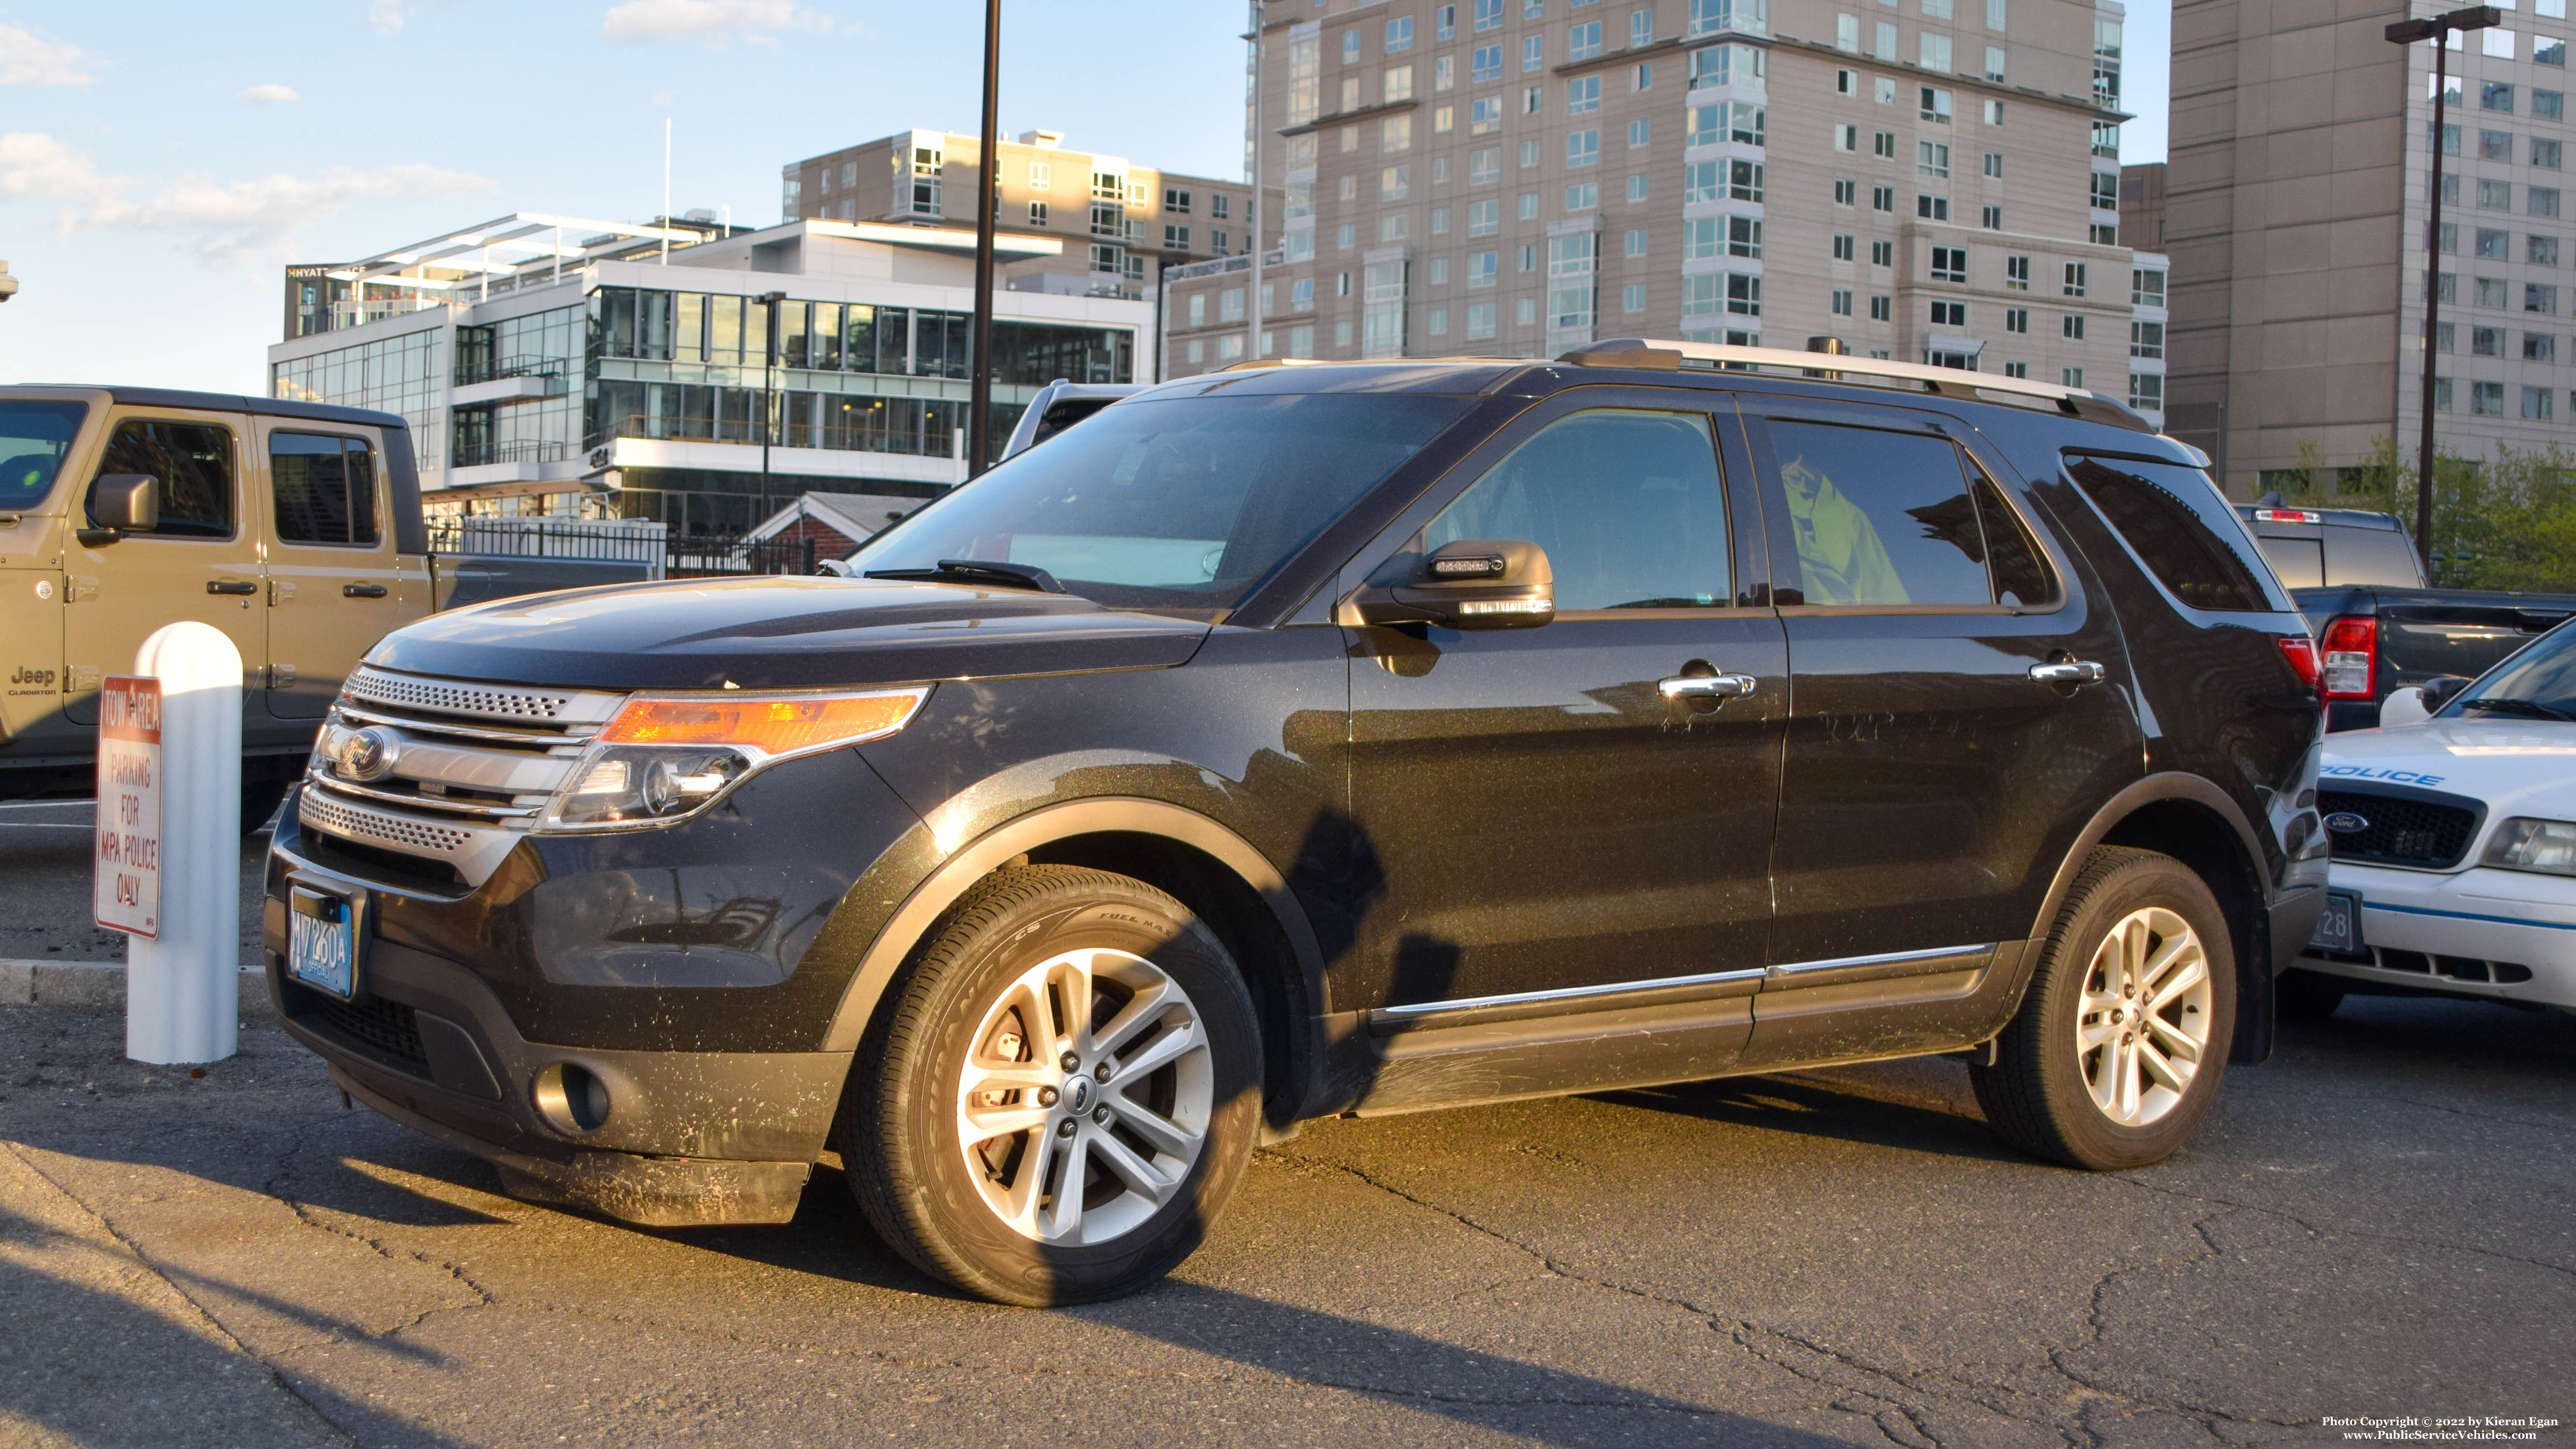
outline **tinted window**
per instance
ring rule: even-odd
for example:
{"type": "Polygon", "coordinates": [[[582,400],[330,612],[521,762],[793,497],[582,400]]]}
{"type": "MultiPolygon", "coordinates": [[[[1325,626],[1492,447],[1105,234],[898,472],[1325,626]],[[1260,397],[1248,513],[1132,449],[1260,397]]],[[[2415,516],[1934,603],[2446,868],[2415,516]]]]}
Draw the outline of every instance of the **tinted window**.
{"type": "Polygon", "coordinates": [[[2026,526],[1991,482],[1980,477],[1974,488],[1987,549],[1996,603],[2034,607],[2052,604],[2057,597],[2052,575],[2026,526]]]}
{"type": "Polygon", "coordinates": [[[50,492],[65,453],[81,429],[87,410],[86,404],[75,402],[20,401],[0,403],[0,509],[14,510],[40,503],[50,492]]]}
{"type": "Polygon", "coordinates": [[[2338,585],[2387,585],[2421,588],[2424,581],[2412,540],[2399,531],[2348,527],[2329,527],[2323,530],[2325,547],[2324,583],[2338,585]]]}
{"type": "Polygon", "coordinates": [[[1981,524],[1953,443],[1935,436],[1774,419],[1767,426],[1797,550],[1803,601],[1811,606],[1984,605],[1992,601],[1981,524]]]}
{"type": "Polygon", "coordinates": [[[1425,530],[1427,549],[1462,539],[1520,540],[1537,543],[1548,555],[1558,610],[1724,607],[1732,603],[1724,500],[1708,421],[1704,415],[1634,411],[1593,411],[1558,420],[1518,447],[1440,514],[1425,530]]]}
{"type": "Polygon", "coordinates": [[[2192,608],[2216,611],[2266,611],[2272,608],[2251,560],[2244,556],[2245,534],[2233,511],[2204,474],[2184,466],[2123,459],[2069,457],[2069,473],[2145,565],[2174,596],[2192,608]]]}
{"type": "Polygon", "coordinates": [[[1342,394],[1231,397],[1220,395],[1124,402],[1001,464],[881,534],[849,560],[860,571],[934,568],[941,559],[1016,562],[1047,569],[1073,592],[1107,604],[1218,615],[1474,404],[1463,397],[1342,394]]]}
{"type": "Polygon", "coordinates": [[[2561,626],[2524,649],[2493,675],[2477,682],[2439,713],[2446,718],[2472,713],[2544,718],[2576,718],[2576,628],[2561,626]]]}
{"type": "Polygon", "coordinates": [[[116,426],[97,474],[144,474],[159,480],[159,524],[152,532],[163,536],[229,538],[234,534],[233,437],[228,429],[213,425],[131,418],[116,426]]]}
{"type": "Polygon", "coordinates": [[[373,545],[379,540],[376,500],[376,477],[370,446],[362,440],[335,436],[279,432],[270,437],[270,462],[277,538],[285,542],[373,545]]]}
{"type": "Polygon", "coordinates": [[[2292,588],[2322,586],[2326,581],[2323,544],[2320,539],[2267,533],[2257,534],[2258,547],[2283,584],[2292,588]]]}

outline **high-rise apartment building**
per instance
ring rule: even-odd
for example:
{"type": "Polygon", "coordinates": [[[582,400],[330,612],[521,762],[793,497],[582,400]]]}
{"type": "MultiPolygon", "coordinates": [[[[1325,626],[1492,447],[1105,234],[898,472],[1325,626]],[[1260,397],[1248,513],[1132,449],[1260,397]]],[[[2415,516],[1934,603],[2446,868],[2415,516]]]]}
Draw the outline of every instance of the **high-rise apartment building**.
{"type": "MultiPolygon", "coordinates": [[[[1853,351],[2127,392],[2134,285],[2131,252],[2117,240],[2120,5],[2086,0],[1267,0],[1260,84],[1264,172],[1287,191],[1260,283],[1263,353],[1323,358],[1443,355],[1550,356],[1602,337],[1678,337],[1796,349],[1832,337],[1853,351]]],[[[1249,257],[1194,264],[1174,278],[1166,321],[1168,375],[1205,371],[1251,353],[1249,257]]]]}
{"type": "MultiPolygon", "coordinates": [[[[2177,3],[2166,246],[2174,261],[2169,430],[2214,455],[2231,490],[2248,498],[2318,463],[2351,468],[2392,437],[2410,458],[2420,429],[2435,56],[2430,44],[2391,45],[2383,27],[2412,13],[2395,4],[2297,11],[2211,0],[2177,3]]],[[[2442,149],[2445,167],[2434,407],[2441,446],[2469,457],[2576,441],[2576,286],[2565,202],[2568,19],[2565,0],[2504,4],[2503,26],[2454,38],[2442,149]]]]}
{"type": "MultiPolygon", "coordinates": [[[[1248,184],[1163,171],[1117,156],[1067,149],[1061,132],[1034,129],[998,146],[996,224],[1003,234],[1049,236],[1063,243],[1059,252],[1009,262],[1002,269],[1007,288],[1146,297],[1158,284],[1162,267],[1249,251],[1254,220],[1248,184]]],[[[980,138],[939,131],[913,130],[792,163],[783,169],[782,213],[788,219],[972,226],[974,219],[980,138]]]]}

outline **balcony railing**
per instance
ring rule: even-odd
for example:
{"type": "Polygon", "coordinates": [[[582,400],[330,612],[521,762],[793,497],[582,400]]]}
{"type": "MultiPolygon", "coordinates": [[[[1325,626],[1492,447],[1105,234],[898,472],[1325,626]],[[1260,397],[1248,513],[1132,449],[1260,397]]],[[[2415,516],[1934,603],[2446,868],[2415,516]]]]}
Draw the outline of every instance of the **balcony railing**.
{"type": "MultiPolygon", "coordinates": [[[[822,423],[788,422],[777,427],[769,440],[774,447],[945,457],[954,455],[950,428],[933,425],[915,426],[909,417],[901,427],[871,426],[869,414],[855,420],[822,423]]],[[[762,441],[756,418],[631,414],[616,420],[612,436],[678,442],[706,442],[756,446],[762,441]]]]}
{"type": "Polygon", "coordinates": [[[456,370],[455,385],[462,386],[522,376],[557,376],[573,365],[568,361],[543,355],[517,355],[498,359],[477,359],[460,357],[456,370]]]}
{"type": "Polygon", "coordinates": [[[452,466],[461,468],[512,462],[559,462],[574,457],[573,444],[559,441],[513,440],[502,442],[474,444],[460,443],[454,450],[452,466]]]}

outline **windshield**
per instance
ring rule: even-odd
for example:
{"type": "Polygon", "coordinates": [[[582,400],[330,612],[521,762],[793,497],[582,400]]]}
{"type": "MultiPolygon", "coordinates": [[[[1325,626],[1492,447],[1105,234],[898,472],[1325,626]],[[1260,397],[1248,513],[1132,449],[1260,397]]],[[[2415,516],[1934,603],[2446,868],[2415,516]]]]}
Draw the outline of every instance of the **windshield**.
{"type": "Polygon", "coordinates": [[[0,401],[0,510],[18,510],[40,504],[50,492],[63,458],[82,428],[88,406],[78,401],[0,401]]]}
{"type": "Polygon", "coordinates": [[[2561,625],[2508,659],[2503,665],[2463,690],[2460,697],[2439,712],[2442,717],[2455,718],[2465,716],[2576,720],[2576,627],[2561,625]]]}
{"type": "Polygon", "coordinates": [[[1273,569],[1472,406],[1470,397],[1372,394],[1161,398],[1120,403],[1006,462],[878,536],[849,559],[853,571],[933,569],[944,559],[1017,564],[1046,570],[1069,591],[1107,605],[1220,617],[1273,569]]]}

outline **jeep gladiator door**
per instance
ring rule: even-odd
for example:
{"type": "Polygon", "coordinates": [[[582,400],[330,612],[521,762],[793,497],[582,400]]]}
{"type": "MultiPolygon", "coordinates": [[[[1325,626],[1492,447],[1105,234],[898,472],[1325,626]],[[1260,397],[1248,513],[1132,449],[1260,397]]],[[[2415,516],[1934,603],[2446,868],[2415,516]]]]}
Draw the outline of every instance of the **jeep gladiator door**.
{"type": "Polygon", "coordinates": [[[1786,700],[1781,625],[1763,597],[1742,584],[1762,577],[1761,534],[1727,484],[1747,471],[1736,448],[1721,468],[1721,427],[1702,406],[1676,410],[1671,391],[1588,389],[1535,406],[1453,472],[1450,500],[1426,499],[1396,529],[1419,529],[1391,558],[1465,538],[1536,542],[1553,570],[1557,615],[1545,626],[1475,631],[1422,626],[1353,628],[1352,737],[1354,818],[1383,890],[1361,921],[1361,959],[1389,973],[1381,1000],[1396,1008],[1511,994],[1562,995],[1570,1011],[1584,989],[1741,970],[1758,978],[1770,923],[1768,864],[1786,700]],[[1726,693],[1668,695],[1662,682],[1730,675],[1726,693]]]}
{"type": "MultiPolygon", "coordinates": [[[[157,526],[93,545],[70,541],[65,558],[69,604],[64,614],[65,652],[71,674],[65,712],[76,724],[96,724],[99,677],[130,672],[142,640],[164,625],[188,619],[208,623],[230,636],[249,672],[267,660],[257,523],[249,505],[254,493],[243,464],[249,418],[243,414],[121,406],[111,409],[107,441],[98,464],[69,501],[67,523],[74,529],[89,527],[88,492],[99,476],[142,473],[159,481],[157,526]]],[[[266,715],[255,686],[244,694],[245,724],[266,715]]]]}

